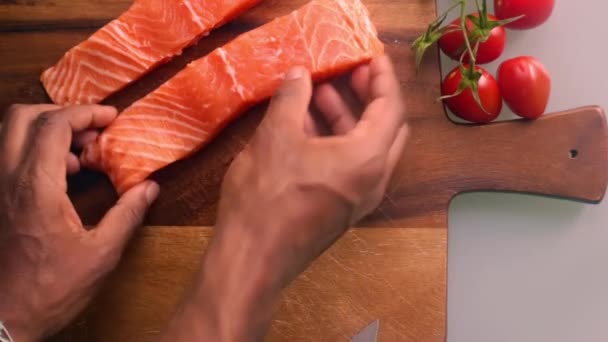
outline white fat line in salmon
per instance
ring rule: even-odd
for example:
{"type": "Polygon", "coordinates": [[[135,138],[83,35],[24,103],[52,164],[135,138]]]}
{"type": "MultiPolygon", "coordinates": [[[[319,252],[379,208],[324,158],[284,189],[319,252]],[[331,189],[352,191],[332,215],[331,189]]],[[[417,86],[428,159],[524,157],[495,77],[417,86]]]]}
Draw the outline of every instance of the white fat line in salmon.
{"type": "MultiPolygon", "coordinates": [[[[187,123],[166,116],[166,114],[162,116],[159,114],[154,114],[142,113],[138,114],[127,115],[121,120],[131,121],[135,121],[140,120],[144,122],[156,121],[170,123],[180,126],[193,131],[207,137],[208,132],[202,129],[187,123]]],[[[168,112],[171,114],[178,114],[174,112],[172,112],[168,112]]]]}
{"type": "Polygon", "coordinates": [[[164,143],[160,143],[152,140],[139,137],[130,137],[118,136],[111,134],[106,134],[104,137],[111,140],[123,142],[130,142],[143,144],[156,147],[156,148],[176,150],[189,152],[192,148],[192,146],[187,146],[174,144],[164,143]]]}
{"type": "Polygon", "coordinates": [[[129,125],[120,124],[111,128],[114,130],[125,130],[129,131],[157,133],[163,135],[171,135],[179,138],[192,140],[198,144],[206,137],[195,136],[183,133],[177,133],[176,131],[172,130],[157,128],[144,127],[140,127],[129,125]]]}

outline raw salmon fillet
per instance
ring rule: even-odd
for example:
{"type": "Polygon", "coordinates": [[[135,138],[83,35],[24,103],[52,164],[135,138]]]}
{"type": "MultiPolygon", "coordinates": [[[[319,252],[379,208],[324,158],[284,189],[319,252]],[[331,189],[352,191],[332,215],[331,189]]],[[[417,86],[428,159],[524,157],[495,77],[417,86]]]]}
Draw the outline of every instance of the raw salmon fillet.
{"type": "Polygon", "coordinates": [[[315,0],[296,11],[240,36],[228,44],[193,62],[171,79],[154,91],[125,110],[100,136],[94,143],[86,147],[81,157],[83,165],[101,170],[108,174],[119,193],[123,192],[146,179],[150,174],[176,161],[189,156],[209,142],[221,129],[251,106],[271,96],[280,85],[285,74],[293,65],[305,66],[312,72],[314,80],[334,76],[353,68],[383,53],[383,46],[371,21],[367,10],[359,0],[315,0]]]}
{"type": "Polygon", "coordinates": [[[110,95],[120,90],[155,67],[174,56],[206,34],[262,0],[135,0],[134,4],[118,18],[112,21],[83,42],[68,51],[56,65],[42,73],[41,80],[53,102],[61,105],[98,103],[110,95]]]}

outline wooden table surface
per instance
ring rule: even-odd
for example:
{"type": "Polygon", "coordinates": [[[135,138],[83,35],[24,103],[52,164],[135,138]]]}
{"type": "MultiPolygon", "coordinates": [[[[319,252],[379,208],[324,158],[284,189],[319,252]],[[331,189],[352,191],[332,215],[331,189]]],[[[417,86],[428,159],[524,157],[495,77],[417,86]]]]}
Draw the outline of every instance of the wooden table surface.
{"type": "MultiPolygon", "coordinates": [[[[347,234],[287,290],[268,337],[270,341],[346,341],[373,320],[381,320],[380,341],[444,341],[446,328],[447,211],[451,199],[459,193],[479,190],[527,192],[598,202],[605,193],[608,174],[607,121],[600,108],[590,107],[550,115],[536,122],[512,122],[480,126],[458,125],[448,120],[441,105],[433,101],[439,95],[440,73],[437,55],[433,50],[417,75],[414,70],[411,43],[435,16],[434,0],[364,0],[396,65],[408,110],[408,120],[412,128],[411,138],[387,196],[379,209],[357,228],[347,234]],[[578,158],[570,158],[573,150],[578,152],[578,158]]],[[[175,164],[155,175],[162,188],[161,196],[147,217],[147,224],[130,246],[121,265],[95,302],[75,324],[57,337],[58,341],[151,341],[167,322],[179,297],[187,286],[211,237],[221,179],[232,158],[247,142],[264,112],[264,105],[260,105],[228,127],[212,144],[191,158],[175,164]]],[[[37,78],[42,70],[54,64],[63,53],[127,8],[131,0],[0,1],[0,109],[14,102],[49,102],[37,78]]],[[[267,0],[261,5],[206,38],[170,63],[160,68],[106,102],[122,108],[164,82],[190,61],[204,55],[237,35],[301,6],[306,0],[267,0]]],[[[84,173],[70,180],[70,194],[85,222],[93,225],[117,198],[104,175],[84,173]]]]}

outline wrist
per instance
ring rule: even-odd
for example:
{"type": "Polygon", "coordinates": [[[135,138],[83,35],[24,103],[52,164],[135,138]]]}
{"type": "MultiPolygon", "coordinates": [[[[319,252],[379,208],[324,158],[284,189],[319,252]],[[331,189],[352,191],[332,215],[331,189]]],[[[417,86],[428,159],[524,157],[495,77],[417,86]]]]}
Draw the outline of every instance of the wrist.
{"type": "Polygon", "coordinates": [[[203,262],[203,266],[199,278],[200,289],[198,293],[202,301],[206,302],[205,308],[209,314],[214,316],[223,341],[255,341],[262,340],[272,317],[275,305],[278,301],[282,288],[279,280],[264,256],[260,254],[260,249],[248,235],[238,233],[250,227],[238,226],[233,222],[230,229],[216,228],[218,233],[203,262]],[[239,234],[239,239],[224,234],[239,234]],[[214,298],[209,298],[211,293],[214,298]]]}
{"type": "Polygon", "coordinates": [[[267,329],[280,294],[280,288],[273,285],[274,280],[263,263],[259,262],[252,245],[228,246],[224,237],[219,233],[214,239],[203,260],[201,270],[195,280],[193,288],[190,290],[164,336],[166,341],[196,341],[200,340],[227,341],[255,341],[262,340],[267,329]]]}
{"type": "Polygon", "coordinates": [[[41,308],[38,294],[35,290],[36,284],[32,279],[31,275],[23,271],[20,266],[23,259],[18,259],[15,253],[5,254],[1,253],[4,248],[7,252],[8,240],[0,241],[0,273],[5,276],[0,282],[0,319],[8,331],[15,342],[22,342],[38,341],[45,337],[47,332],[45,325],[46,321],[44,316],[44,312],[41,308]]]}
{"type": "MultiPolygon", "coordinates": [[[[6,332],[12,338],[7,341],[22,342],[31,342],[39,340],[40,338],[39,334],[36,334],[34,329],[29,328],[27,324],[22,321],[10,316],[5,315],[2,313],[0,313],[0,321],[3,325],[6,332]]],[[[1,332],[0,336],[2,336],[1,332]]]]}
{"type": "MultiPolygon", "coordinates": [[[[24,286],[24,282],[16,277],[9,277],[0,289],[0,319],[1,320],[15,342],[25,342],[42,340],[41,339],[46,336],[45,322],[44,315],[41,315],[42,311],[36,304],[38,302],[33,298],[37,298],[35,293],[27,292],[31,290],[31,286],[24,286]]],[[[9,270],[10,274],[14,275],[16,273],[9,270]]]]}

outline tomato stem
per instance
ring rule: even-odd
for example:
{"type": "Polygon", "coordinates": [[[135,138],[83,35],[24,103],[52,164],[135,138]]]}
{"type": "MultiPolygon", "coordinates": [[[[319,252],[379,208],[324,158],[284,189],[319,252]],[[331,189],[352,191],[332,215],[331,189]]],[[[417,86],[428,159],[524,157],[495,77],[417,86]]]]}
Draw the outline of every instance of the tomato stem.
{"type": "MultiPolygon", "coordinates": [[[[483,11],[482,9],[482,5],[480,4],[479,0],[476,0],[476,5],[477,9],[480,14],[480,19],[481,17],[481,15],[483,11]]],[[[486,7],[486,3],[485,0],[484,0],[483,7],[484,8],[486,7]]]]}
{"type": "MultiPolygon", "coordinates": [[[[473,48],[473,52],[476,56],[477,55],[481,42],[480,40],[476,40],[475,47],[473,48]]],[[[469,63],[471,64],[471,69],[475,68],[473,63],[469,63]]]]}
{"type": "Polygon", "coordinates": [[[468,0],[458,0],[441,15],[440,18],[443,17],[447,17],[447,16],[451,11],[460,6],[466,5],[466,1],[468,0]]]}
{"type": "Polygon", "coordinates": [[[460,24],[464,39],[467,50],[470,56],[470,63],[475,66],[476,63],[476,57],[471,46],[467,26],[467,18],[466,14],[467,0],[460,0],[461,4],[460,13],[460,24]]]}
{"type": "Polygon", "coordinates": [[[475,0],[475,4],[477,9],[478,14],[473,14],[467,15],[468,0],[456,0],[446,11],[430,24],[426,32],[416,40],[412,46],[416,53],[416,65],[418,70],[425,52],[445,35],[455,31],[460,30],[463,36],[465,44],[458,52],[460,55],[459,65],[462,78],[457,90],[452,94],[439,97],[438,101],[444,100],[459,96],[469,88],[477,105],[487,114],[491,115],[484,106],[479,95],[479,83],[483,75],[482,71],[477,70],[477,54],[480,48],[480,44],[486,42],[489,38],[493,29],[519,19],[522,17],[504,20],[496,20],[488,18],[487,0],[475,0]],[[459,25],[453,24],[442,27],[443,22],[447,19],[448,14],[457,8],[461,9],[459,14],[460,20],[459,25]],[[469,58],[465,64],[465,58],[468,54],[469,58]],[[468,23],[473,27],[469,30],[468,23]]]}
{"type": "Polygon", "coordinates": [[[492,28],[500,26],[504,26],[511,23],[519,20],[525,17],[525,15],[521,15],[516,17],[500,20],[496,21],[493,22],[493,26],[492,28]]]}
{"type": "Polygon", "coordinates": [[[445,27],[442,27],[443,22],[447,19],[448,14],[453,10],[459,6],[463,6],[466,0],[459,0],[450,7],[450,8],[432,22],[424,34],[416,39],[412,45],[413,50],[415,50],[416,60],[416,70],[418,71],[422,62],[422,60],[427,50],[441,38],[445,34],[454,30],[454,28],[449,26],[445,27]]]}

